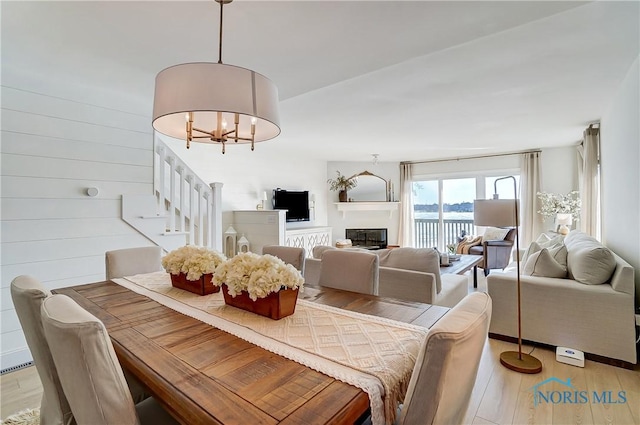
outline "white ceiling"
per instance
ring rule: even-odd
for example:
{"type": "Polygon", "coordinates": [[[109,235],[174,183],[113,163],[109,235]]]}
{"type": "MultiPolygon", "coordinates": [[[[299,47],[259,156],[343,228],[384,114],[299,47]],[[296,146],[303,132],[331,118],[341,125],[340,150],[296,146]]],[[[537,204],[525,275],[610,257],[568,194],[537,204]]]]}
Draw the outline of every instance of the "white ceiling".
{"type": "MultiPolygon", "coordinates": [[[[575,144],[587,125],[599,119],[640,50],[640,3],[636,1],[569,2],[547,1],[236,1],[224,8],[224,62],[253,69],[272,79],[280,90],[282,135],[255,148],[271,152],[286,150],[291,154],[335,161],[370,161],[375,152],[381,161],[420,160],[458,157],[575,144]]],[[[184,62],[217,61],[219,4],[211,1],[142,1],[2,2],[2,65],[23,68],[88,85],[111,88],[140,98],[151,116],[154,76],[165,67],[184,62]]]]}

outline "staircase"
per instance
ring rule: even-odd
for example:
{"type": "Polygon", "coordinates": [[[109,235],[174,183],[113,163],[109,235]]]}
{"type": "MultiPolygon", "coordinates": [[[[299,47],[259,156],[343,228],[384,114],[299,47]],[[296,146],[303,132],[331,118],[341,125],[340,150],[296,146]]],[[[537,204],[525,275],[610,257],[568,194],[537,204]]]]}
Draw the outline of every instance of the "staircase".
{"type": "Polygon", "coordinates": [[[122,219],[155,244],[167,251],[175,249],[186,244],[206,247],[222,251],[222,235],[221,192],[223,184],[219,182],[208,184],[201,179],[156,135],[154,139],[154,195],[122,195],[122,219]]]}

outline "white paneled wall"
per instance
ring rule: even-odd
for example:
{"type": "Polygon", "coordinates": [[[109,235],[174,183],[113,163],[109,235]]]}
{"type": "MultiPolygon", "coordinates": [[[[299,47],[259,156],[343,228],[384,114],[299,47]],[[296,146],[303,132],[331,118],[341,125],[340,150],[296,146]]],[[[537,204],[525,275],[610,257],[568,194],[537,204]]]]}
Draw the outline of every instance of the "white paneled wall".
{"type": "MultiPolygon", "coordinates": [[[[48,90],[46,84],[41,84],[38,92],[15,79],[3,80],[2,96],[1,195],[1,307],[2,369],[26,362],[31,359],[10,298],[9,284],[19,274],[30,274],[42,281],[49,289],[101,280],[105,277],[104,252],[112,249],[150,245],[149,241],[121,220],[121,194],[153,194],[153,141],[149,116],[131,113],[126,106],[116,105],[97,94],[89,101],[59,94],[65,91],[58,85],[48,90]],[[90,187],[99,188],[97,197],[88,197],[85,190],[90,187]]],[[[77,89],[70,89],[67,93],[77,93],[77,89]]]]}

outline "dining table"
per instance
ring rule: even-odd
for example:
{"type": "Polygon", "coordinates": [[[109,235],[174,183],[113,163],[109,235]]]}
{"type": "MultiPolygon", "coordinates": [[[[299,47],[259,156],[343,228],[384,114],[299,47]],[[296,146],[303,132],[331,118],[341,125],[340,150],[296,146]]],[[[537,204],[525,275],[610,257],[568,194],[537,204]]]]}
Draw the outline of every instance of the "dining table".
{"type": "MultiPolygon", "coordinates": [[[[181,424],[305,424],[354,424],[370,413],[370,401],[367,393],[359,388],[256,345],[234,335],[170,308],[146,296],[112,281],[102,281],[77,286],[55,289],[55,293],[67,295],[103,322],[108,332],[121,365],[147,388],[149,393],[181,424]]],[[[427,329],[433,326],[449,309],[444,307],[322,287],[305,286],[297,298],[322,305],[408,324],[427,329]]]]}

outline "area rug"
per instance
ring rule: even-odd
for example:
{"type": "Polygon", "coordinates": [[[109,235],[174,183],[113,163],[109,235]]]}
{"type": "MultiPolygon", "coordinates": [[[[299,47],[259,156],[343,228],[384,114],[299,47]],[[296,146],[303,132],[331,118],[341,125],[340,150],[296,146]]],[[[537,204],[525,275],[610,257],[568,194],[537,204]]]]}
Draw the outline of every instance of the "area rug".
{"type": "Polygon", "coordinates": [[[5,425],[40,425],[40,411],[39,407],[34,409],[26,409],[14,414],[9,416],[5,419],[0,422],[0,424],[5,425]]]}

